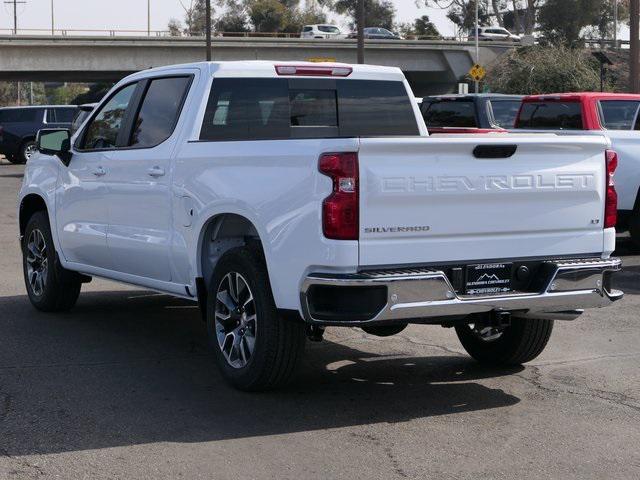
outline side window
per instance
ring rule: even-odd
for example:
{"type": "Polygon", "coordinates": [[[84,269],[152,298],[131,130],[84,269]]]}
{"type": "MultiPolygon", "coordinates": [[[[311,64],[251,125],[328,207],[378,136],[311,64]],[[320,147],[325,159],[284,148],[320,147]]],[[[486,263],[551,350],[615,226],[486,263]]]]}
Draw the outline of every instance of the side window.
{"type": "Polygon", "coordinates": [[[288,82],[284,79],[263,79],[259,78],[231,79],[214,79],[206,110],[200,136],[201,140],[233,141],[240,140],[280,139],[290,138],[290,119],[288,82]]]}
{"type": "Polygon", "coordinates": [[[129,146],[143,148],[153,147],[165,141],[172,134],[178,119],[190,82],[190,77],[170,77],[151,80],[139,112],[134,123],[134,128],[129,146]]]}
{"type": "Polygon", "coordinates": [[[71,123],[75,115],[77,109],[71,108],[57,108],[53,110],[55,110],[56,120],[57,123],[71,123]]]}
{"type": "Polygon", "coordinates": [[[46,122],[49,123],[56,123],[56,113],[55,109],[51,108],[48,108],[46,111],[46,122]]]}
{"type": "Polygon", "coordinates": [[[602,123],[605,128],[611,130],[631,130],[634,126],[638,110],[640,106],[640,102],[634,101],[627,101],[614,100],[610,101],[600,101],[600,109],[602,116],[602,123]]]}
{"type": "Polygon", "coordinates": [[[137,86],[137,82],[120,89],[101,109],[88,126],[81,147],[83,149],[97,149],[114,148],[117,144],[117,140],[124,117],[126,111],[137,86]]]}

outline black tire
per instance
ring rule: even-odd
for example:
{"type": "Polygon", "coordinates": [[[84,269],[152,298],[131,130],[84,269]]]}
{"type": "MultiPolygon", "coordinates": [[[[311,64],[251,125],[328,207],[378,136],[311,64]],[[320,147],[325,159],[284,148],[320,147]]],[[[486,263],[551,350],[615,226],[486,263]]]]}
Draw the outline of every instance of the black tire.
{"type": "Polygon", "coordinates": [[[11,155],[12,156],[7,155],[6,157],[7,161],[8,161],[13,164],[20,164],[22,163],[18,158],[17,156],[11,155]]]}
{"type": "MultiPolygon", "coordinates": [[[[33,306],[39,310],[46,312],[57,312],[69,310],[76,304],[81,288],[81,277],[77,273],[64,269],[60,264],[53,242],[47,212],[39,211],[32,215],[27,224],[22,242],[23,260],[23,269],[25,284],[29,298],[33,306]],[[45,244],[40,252],[42,260],[46,259],[47,265],[46,271],[43,275],[44,281],[41,291],[37,291],[30,280],[29,269],[29,253],[29,243],[32,235],[37,236],[37,231],[41,233],[45,244]]],[[[43,261],[39,261],[40,266],[43,261]]]]}
{"type": "MultiPolygon", "coordinates": [[[[286,385],[294,375],[302,357],[306,339],[306,328],[302,321],[291,320],[280,317],[275,306],[264,260],[261,254],[254,248],[240,247],[229,250],[218,262],[208,286],[207,305],[207,327],[210,344],[215,353],[217,365],[226,381],[236,388],[246,391],[259,391],[273,389],[286,385]],[[218,299],[218,291],[223,292],[225,279],[233,278],[229,275],[239,275],[249,288],[248,295],[252,293],[253,303],[247,308],[252,311],[243,314],[247,320],[252,312],[256,318],[253,325],[253,349],[245,365],[233,366],[220,345],[228,346],[225,327],[221,322],[216,329],[216,311],[231,314],[232,310],[223,302],[218,299]]],[[[236,293],[236,305],[248,305],[240,297],[240,293],[236,293]]],[[[240,337],[238,349],[243,349],[246,345],[240,337]]],[[[233,327],[235,320],[231,318],[223,322],[230,322],[233,327]]],[[[241,365],[244,360],[236,355],[238,361],[241,365]]],[[[235,344],[236,338],[234,333],[231,343],[235,344]]],[[[237,309],[232,311],[238,316],[237,309]]]]}
{"type": "Polygon", "coordinates": [[[16,163],[23,164],[27,162],[28,158],[28,150],[33,147],[37,146],[35,140],[26,140],[20,147],[19,152],[16,158],[16,163]]]}
{"type": "Polygon", "coordinates": [[[503,334],[494,340],[484,340],[468,325],[460,325],[456,327],[456,333],[466,351],[478,362],[493,365],[519,365],[532,360],[541,354],[548,342],[553,328],[553,320],[531,319],[513,318],[510,325],[504,329],[503,334]]]}

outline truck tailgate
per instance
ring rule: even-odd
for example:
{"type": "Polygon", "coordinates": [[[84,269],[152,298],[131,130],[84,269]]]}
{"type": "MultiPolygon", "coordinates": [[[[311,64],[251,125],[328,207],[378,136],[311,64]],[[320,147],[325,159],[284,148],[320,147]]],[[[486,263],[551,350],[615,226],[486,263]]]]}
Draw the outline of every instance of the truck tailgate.
{"type": "Polygon", "coordinates": [[[359,151],[360,181],[360,266],[433,264],[462,261],[527,258],[600,253],[603,249],[603,224],[605,185],[605,151],[609,145],[607,139],[600,137],[521,135],[494,136],[453,136],[438,138],[362,138],[359,151]],[[517,147],[513,155],[503,158],[476,158],[473,151],[479,146],[517,147]]]}

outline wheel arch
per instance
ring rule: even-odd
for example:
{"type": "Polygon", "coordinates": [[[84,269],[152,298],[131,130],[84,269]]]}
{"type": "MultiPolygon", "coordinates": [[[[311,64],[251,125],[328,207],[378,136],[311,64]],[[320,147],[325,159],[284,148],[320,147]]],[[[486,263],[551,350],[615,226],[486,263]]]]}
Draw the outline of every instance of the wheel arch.
{"type": "Polygon", "coordinates": [[[220,213],[212,216],[206,220],[200,230],[198,244],[196,288],[200,305],[205,307],[208,287],[215,268],[221,257],[230,249],[241,246],[250,246],[257,249],[265,259],[265,254],[259,230],[252,221],[243,215],[235,213],[220,213]]]}
{"type": "Polygon", "coordinates": [[[42,211],[46,212],[49,218],[49,210],[46,201],[41,195],[34,193],[29,193],[22,198],[19,209],[19,226],[20,238],[22,238],[26,229],[27,224],[32,215],[38,211],[42,211]]]}
{"type": "Polygon", "coordinates": [[[258,230],[252,221],[242,215],[234,213],[220,213],[209,218],[203,225],[200,231],[198,246],[198,274],[208,282],[220,257],[230,249],[235,247],[249,244],[260,248],[260,252],[264,255],[261,239],[258,230]]]}

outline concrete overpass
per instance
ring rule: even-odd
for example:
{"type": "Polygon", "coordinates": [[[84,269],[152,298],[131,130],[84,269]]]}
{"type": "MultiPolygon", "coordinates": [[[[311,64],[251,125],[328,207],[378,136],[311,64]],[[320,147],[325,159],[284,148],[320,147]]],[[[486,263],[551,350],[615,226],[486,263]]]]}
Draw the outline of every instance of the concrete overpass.
{"type": "MultiPolygon", "coordinates": [[[[115,81],[132,72],[162,65],[199,61],[204,58],[204,39],[193,37],[163,37],[21,36],[6,35],[0,37],[0,80],[39,81],[74,81],[78,82],[115,81]]],[[[366,63],[400,67],[405,72],[417,94],[443,93],[453,90],[459,78],[466,74],[473,62],[474,48],[473,43],[445,41],[366,41],[366,63]]],[[[352,40],[306,40],[287,38],[247,38],[219,37],[213,39],[213,60],[295,60],[326,59],[350,63],[356,63],[356,43],[352,40]]],[[[487,65],[514,46],[509,44],[492,43],[481,45],[480,62],[487,65]]]]}

